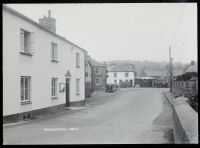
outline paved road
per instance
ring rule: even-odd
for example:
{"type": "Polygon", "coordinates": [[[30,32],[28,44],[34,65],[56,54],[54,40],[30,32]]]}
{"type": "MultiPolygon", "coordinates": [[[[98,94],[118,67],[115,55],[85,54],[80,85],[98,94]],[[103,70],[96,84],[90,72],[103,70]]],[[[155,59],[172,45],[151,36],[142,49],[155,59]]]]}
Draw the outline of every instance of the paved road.
{"type": "Polygon", "coordinates": [[[168,89],[152,88],[132,88],[134,89],[121,90],[116,93],[106,94],[89,100],[88,103],[90,106],[84,109],[70,113],[66,111],[50,117],[42,119],[38,119],[17,126],[7,127],[3,129],[4,144],[105,144],[110,143],[119,144],[150,143],[173,143],[172,132],[172,109],[162,93],[164,91],[168,91],[168,89]]]}

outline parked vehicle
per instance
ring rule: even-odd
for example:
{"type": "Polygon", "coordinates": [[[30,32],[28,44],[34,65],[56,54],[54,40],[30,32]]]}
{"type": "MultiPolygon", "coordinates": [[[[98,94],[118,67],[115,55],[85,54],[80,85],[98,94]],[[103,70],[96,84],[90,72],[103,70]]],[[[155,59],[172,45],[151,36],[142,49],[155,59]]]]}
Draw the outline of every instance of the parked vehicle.
{"type": "Polygon", "coordinates": [[[106,87],[106,92],[112,93],[113,92],[117,90],[118,89],[118,85],[116,84],[107,84],[106,87]]]}

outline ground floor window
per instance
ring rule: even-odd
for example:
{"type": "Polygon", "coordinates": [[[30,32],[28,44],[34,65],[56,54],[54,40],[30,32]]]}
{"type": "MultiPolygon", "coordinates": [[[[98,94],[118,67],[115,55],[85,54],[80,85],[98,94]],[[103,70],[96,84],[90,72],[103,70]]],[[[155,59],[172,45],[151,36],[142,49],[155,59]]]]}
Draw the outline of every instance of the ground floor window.
{"type": "Polygon", "coordinates": [[[22,76],[21,79],[21,102],[26,102],[30,101],[30,87],[31,77],[29,76],[22,76]]]}
{"type": "Polygon", "coordinates": [[[100,78],[96,78],[95,81],[96,85],[101,85],[101,79],[100,78]]]}
{"type": "Polygon", "coordinates": [[[57,97],[57,89],[58,83],[57,85],[58,81],[57,83],[58,79],[59,78],[53,77],[51,81],[51,96],[53,97],[57,97]]]}
{"type": "Polygon", "coordinates": [[[80,79],[76,79],[76,92],[79,93],[80,91],[80,79]]]}

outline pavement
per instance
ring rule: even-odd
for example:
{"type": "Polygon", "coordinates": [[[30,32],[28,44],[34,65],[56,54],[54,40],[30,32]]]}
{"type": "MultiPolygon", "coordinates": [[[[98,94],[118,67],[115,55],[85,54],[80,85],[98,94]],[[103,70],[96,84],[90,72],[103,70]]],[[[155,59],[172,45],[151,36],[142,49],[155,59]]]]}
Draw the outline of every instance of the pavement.
{"type": "Polygon", "coordinates": [[[3,127],[3,144],[138,144],[142,143],[146,144],[163,143],[173,143],[172,126],[172,122],[173,120],[171,107],[162,92],[169,90],[162,88],[129,88],[127,89],[122,89],[114,93],[110,93],[98,92],[100,95],[95,95],[91,98],[87,100],[87,107],[78,110],[74,110],[70,113],[66,111],[57,114],[46,118],[32,120],[31,122],[28,122],[9,127],[3,127]]]}

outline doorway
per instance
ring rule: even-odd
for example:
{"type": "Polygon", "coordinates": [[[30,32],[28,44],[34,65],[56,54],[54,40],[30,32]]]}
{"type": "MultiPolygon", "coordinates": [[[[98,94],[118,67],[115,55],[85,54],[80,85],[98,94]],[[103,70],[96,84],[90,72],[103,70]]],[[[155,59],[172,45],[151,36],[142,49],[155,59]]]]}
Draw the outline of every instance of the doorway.
{"type": "Polygon", "coordinates": [[[66,84],[65,88],[67,89],[65,89],[66,93],[66,106],[69,106],[70,104],[70,78],[66,78],[66,81],[65,86],[66,84]]]}
{"type": "Polygon", "coordinates": [[[133,85],[133,80],[130,80],[130,84],[132,88],[133,85]]]}

